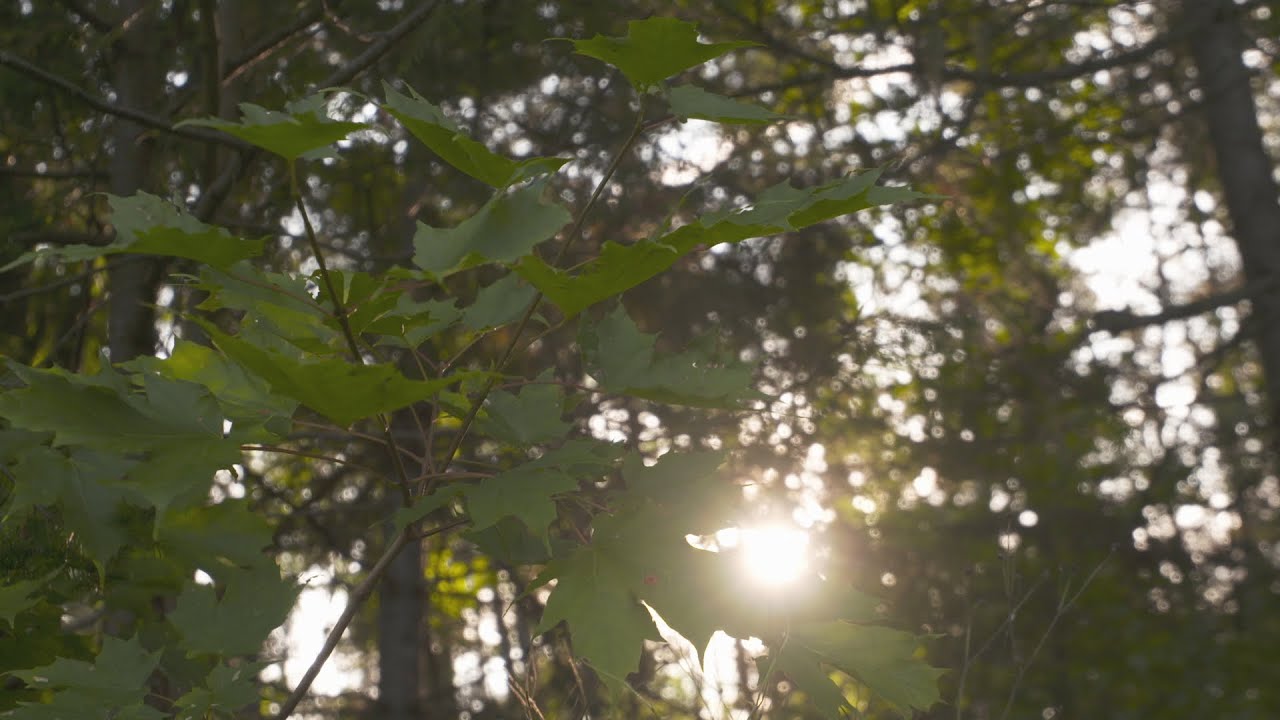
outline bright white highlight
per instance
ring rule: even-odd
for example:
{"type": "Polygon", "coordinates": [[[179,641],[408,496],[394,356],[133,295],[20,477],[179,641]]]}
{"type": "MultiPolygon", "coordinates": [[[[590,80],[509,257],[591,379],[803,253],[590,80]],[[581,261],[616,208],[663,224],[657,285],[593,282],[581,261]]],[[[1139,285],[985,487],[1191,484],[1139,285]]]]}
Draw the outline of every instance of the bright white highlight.
{"type": "Polygon", "coordinates": [[[799,578],[808,567],[809,545],[809,535],[805,531],[791,527],[779,526],[766,526],[754,528],[730,528],[716,533],[716,543],[722,548],[740,548],[740,556],[748,575],[754,583],[766,586],[785,586],[799,578]]]}

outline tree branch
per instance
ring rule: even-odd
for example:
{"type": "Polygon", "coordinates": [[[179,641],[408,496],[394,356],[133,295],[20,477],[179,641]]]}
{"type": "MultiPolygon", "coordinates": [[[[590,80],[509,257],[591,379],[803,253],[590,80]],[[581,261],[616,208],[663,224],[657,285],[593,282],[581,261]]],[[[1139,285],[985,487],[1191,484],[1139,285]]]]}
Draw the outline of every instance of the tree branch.
{"type": "Polygon", "coordinates": [[[1090,331],[1105,332],[1115,334],[1148,326],[1184,319],[1253,298],[1261,294],[1280,288],[1280,279],[1273,279],[1251,282],[1237,289],[1184,304],[1168,307],[1155,314],[1140,315],[1128,310],[1104,310],[1093,315],[1088,322],[1090,331]]]}
{"type": "Polygon", "coordinates": [[[68,80],[44,70],[6,51],[0,50],[0,66],[6,66],[28,76],[59,89],[75,97],[96,110],[133,121],[139,125],[184,138],[224,145],[239,149],[249,148],[247,143],[228,135],[191,128],[176,128],[165,118],[107,101],[87,91],[68,80]]]}
{"type": "MultiPolygon", "coordinates": [[[[338,86],[349,82],[388,52],[394,44],[425,22],[439,5],[439,0],[435,0],[419,6],[362,53],[319,82],[316,87],[322,88],[338,86]]],[[[244,149],[204,191],[193,213],[198,219],[207,222],[215,212],[245,168],[251,165],[259,151],[255,148],[244,149]]]]}
{"type": "Polygon", "coordinates": [[[371,594],[395,557],[411,542],[416,542],[430,536],[442,533],[471,521],[463,516],[419,534],[411,524],[399,533],[362,582],[351,592],[346,607],[327,637],[322,648],[297,686],[275,716],[273,720],[286,720],[297,707],[327,660],[336,648],[342,636],[358,611],[371,594]]]}
{"type": "Polygon", "coordinates": [[[96,14],[85,6],[85,3],[74,0],[60,0],[60,4],[69,11],[76,15],[84,22],[94,29],[98,33],[106,34],[114,31],[114,26],[104,18],[96,14]]]}

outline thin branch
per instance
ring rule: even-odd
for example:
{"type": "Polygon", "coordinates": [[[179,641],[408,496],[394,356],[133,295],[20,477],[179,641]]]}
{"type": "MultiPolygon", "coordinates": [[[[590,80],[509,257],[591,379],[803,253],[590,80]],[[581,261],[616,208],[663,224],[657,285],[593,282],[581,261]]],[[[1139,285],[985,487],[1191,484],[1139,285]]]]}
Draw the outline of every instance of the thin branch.
{"type": "MultiPolygon", "coordinates": [[[[381,39],[317,84],[319,88],[339,86],[349,82],[388,52],[392,46],[427,20],[439,4],[438,0],[420,6],[384,34],[381,39]]],[[[231,189],[244,170],[252,164],[261,152],[256,148],[246,148],[229,162],[226,168],[203,192],[193,214],[202,221],[208,221],[230,193],[231,189]]]]}
{"type": "Polygon", "coordinates": [[[252,451],[291,455],[324,461],[372,472],[377,472],[374,468],[357,462],[346,460],[328,455],[272,445],[252,444],[245,444],[240,446],[241,451],[252,451]]]}
{"type": "Polygon", "coordinates": [[[1155,314],[1140,315],[1127,310],[1107,310],[1096,313],[1089,321],[1090,330],[1115,334],[1148,326],[1188,318],[1256,297],[1262,294],[1280,288],[1280,279],[1274,278],[1249,283],[1237,289],[1180,305],[1170,306],[1155,314]]]}
{"type": "Polygon", "coordinates": [[[98,15],[86,7],[84,3],[77,0],[60,0],[60,4],[73,13],[97,32],[105,34],[110,33],[114,30],[114,26],[104,18],[98,15]]]}
{"type": "Polygon", "coordinates": [[[322,11],[317,8],[305,14],[295,22],[262,40],[241,57],[234,60],[225,68],[220,83],[225,87],[263,61],[267,59],[295,35],[317,24],[322,17],[322,11]]]}
{"type": "Polygon", "coordinates": [[[408,526],[397,535],[363,581],[351,592],[343,612],[326,638],[325,643],[294,690],[282,705],[273,720],[285,720],[291,715],[305,695],[329,657],[336,648],[355,615],[374,590],[389,566],[403,548],[412,542],[445,532],[467,523],[469,519],[464,517],[456,519],[421,533],[414,532],[412,525],[408,526]]]}
{"type": "Polygon", "coordinates": [[[109,175],[104,171],[88,168],[51,169],[42,170],[31,168],[23,168],[4,166],[0,166],[0,176],[19,178],[46,179],[106,179],[109,175]]]}
{"type": "Polygon", "coordinates": [[[23,298],[52,291],[84,281],[96,274],[112,269],[120,261],[112,261],[99,266],[91,267],[83,272],[47,283],[32,287],[21,288],[8,294],[0,295],[0,305],[23,298]]]}
{"type": "Polygon", "coordinates": [[[247,143],[228,135],[193,128],[175,127],[165,118],[111,102],[89,92],[68,80],[44,70],[6,51],[0,51],[0,64],[59,89],[79,99],[91,107],[105,113],[130,120],[139,125],[184,138],[223,145],[239,149],[246,149],[250,147],[247,143]]]}
{"type": "Polygon", "coordinates": [[[1001,715],[1001,720],[1008,718],[1020,687],[1027,671],[1034,661],[1058,623],[1078,600],[1092,583],[1115,550],[1111,550],[1092,570],[1075,594],[1069,597],[1065,589],[1060,599],[1054,615],[1025,662],[1021,664],[1009,692],[1004,709],[1001,715]]]}
{"type": "MultiPolygon", "coordinates": [[[[458,452],[484,401],[499,381],[499,377],[512,358],[520,339],[544,296],[539,291],[529,304],[517,325],[503,354],[495,367],[495,371],[473,401],[471,406],[446,454],[440,472],[446,472],[458,452]]],[[[628,152],[641,135],[644,128],[644,104],[642,99],[634,126],[612,159],[610,164],[588,200],[579,213],[571,229],[565,236],[553,260],[553,265],[559,264],[582,229],[589,213],[610,181],[628,152]]],[[[422,489],[423,494],[431,494],[434,483],[429,481],[422,489]]]]}
{"type": "Polygon", "coordinates": [[[421,4],[398,24],[388,31],[376,42],[369,46],[366,50],[319,83],[316,87],[323,88],[344,85],[354,79],[358,74],[378,60],[395,44],[427,20],[440,4],[436,1],[421,4]]]}

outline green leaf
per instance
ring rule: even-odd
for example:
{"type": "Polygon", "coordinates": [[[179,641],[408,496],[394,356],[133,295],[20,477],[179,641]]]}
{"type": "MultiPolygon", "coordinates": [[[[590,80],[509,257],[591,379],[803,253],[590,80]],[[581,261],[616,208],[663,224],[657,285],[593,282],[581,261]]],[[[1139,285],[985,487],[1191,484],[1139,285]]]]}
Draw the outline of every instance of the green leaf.
{"type": "Polygon", "coordinates": [[[517,468],[485,479],[474,485],[467,486],[463,491],[474,529],[481,530],[495,525],[503,518],[509,516],[516,517],[545,542],[547,529],[556,517],[555,495],[577,490],[579,479],[571,474],[550,470],[533,471],[517,468]]]}
{"type": "Polygon", "coordinates": [[[123,378],[110,369],[92,377],[72,374],[58,369],[44,370],[29,368],[11,362],[9,366],[28,386],[0,394],[0,416],[27,430],[54,432],[56,445],[80,445],[114,451],[141,451],[185,441],[221,437],[223,417],[216,401],[199,385],[149,375],[145,396],[127,392],[123,378]]]}
{"type": "Polygon", "coordinates": [[[394,515],[392,520],[395,534],[397,534],[410,525],[439,510],[450,506],[459,494],[458,488],[446,487],[438,490],[430,495],[418,498],[412,506],[400,508],[394,515]]]}
{"type": "Polygon", "coordinates": [[[36,505],[56,505],[61,508],[67,528],[74,532],[86,553],[101,569],[128,542],[129,537],[119,518],[120,507],[131,497],[125,490],[108,486],[103,482],[119,476],[130,463],[118,458],[80,450],[70,457],[49,447],[38,446],[29,449],[12,468],[16,487],[14,500],[9,506],[7,516],[14,515],[36,505]]]}
{"type": "Polygon", "coordinates": [[[583,327],[581,343],[589,372],[610,392],[621,393],[665,403],[705,407],[738,407],[741,400],[759,399],[761,395],[752,388],[752,372],[749,366],[738,363],[716,363],[708,353],[689,352],[668,356],[657,356],[654,347],[656,336],[642,334],[620,306],[595,325],[583,327]]]}
{"type": "Polygon", "coordinates": [[[6,586],[0,587],[0,618],[6,621],[12,625],[17,614],[41,602],[39,597],[31,597],[35,592],[43,588],[49,578],[36,581],[19,581],[6,586]]]}
{"type": "Polygon", "coordinates": [[[233,236],[224,229],[204,224],[166,200],[140,191],[130,198],[108,195],[116,237],[110,245],[73,244],[47,248],[26,253],[1,268],[0,273],[41,258],[53,258],[62,262],[90,260],[102,256],[119,253],[159,255],[192,259],[215,267],[226,268],[239,261],[261,255],[264,244],[263,239],[248,240],[233,236]]]}
{"type": "Polygon", "coordinates": [[[214,587],[191,583],[178,599],[176,608],[168,615],[168,619],[184,637],[182,647],[190,653],[209,653],[227,656],[254,654],[260,650],[270,632],[282,624],[296,600],[298,589],[293,583],[283,580],[273,564],[265,563],[255,568],[228,573],[220,583],[226,585],[220,597],[214,587]]]}
{"type": "Polygon", "coordinates": [[[503,518],[488,528],[464,532],[462,537],[475,544],[480,551],[509,566],[522,565],[543,564],[550,558],[545,537],[539,537],[517,518],[509,516],[503,518]]]}
{"type": "Polygon", "coordinates": [[[136,638],[127,641],[104,635],[101,650],[92,663],[86,661],[58,658],[50,665],[28,670],[12,671],[13,675],[35,688],[62,690],[54,695],[56,704],[60,699],[64,705],[77,707],[96,706],[91,714],[69,717],[118,717],[109,711],[140,703],[148,691],[147,680],[159,662],[160,652],[147,652],[136,638]]]}
{"type": "Polygon", "coordinates": [[[161,514],[174,502],[200,502],[207,496],[215,473],[243,460],[237,443],[229,438],[211,437],[175,443],[157,450],[144,460],[132,466],[118,483],[122,487],[137,493],[161,514]]]}
{"type": "Polygon", "coordinates": [[[937,198],[903,188],[883,188],[873,185],[882,171],[872,170],[821,186],[802,190],[783,182],[764,191],[755,202],[746,206],[711,214],[656,239],[644,240],[628,245],[605,242],[599,257],[575,274],[553,268],[535,256],[524,257],[515,270],[569,316],[573,316],[590,306],[638,285],[668,269],[679,259],[696,249],[801,229],[819,222],[879,205],[916,199],[937,198]]]}
{"type": "Polygon", "coordinates": [[[761,124],[770,123],[787,117],[754,105],[743,103],[687,84],[669,89],[669,99],[672,113],[678,117],[699,119],[729,124],[761,124]]]}
{"type": "Polygon", "coordinates": [[[525,385],[518,394],[506,391],[491,392],[485,403],[485,412],[480,427],[486,434],[519,447],[530,447],[563,437],[572,426],[562,420],[562,388],[549,382],[551,377],[549,370],[536,382],[525,385]]]}
{"type": "Polygon", "coordinates": [[[394,364],[358,365],[334,358],[297,359],[275,351],[262,349],[252,344],[210,329],[215,343],[230,357],[267,382],[274,392],[294,399],[346,428],[357,420],[404,407],[428,398],[462,379],[464,373],[429,381],[409,380],[394,364]]]}
{"type": "Polygon", "coordinates": [[[245,424],[264,425],[292,417],[298,403],[270,392],[269,384],[221,354],[206,346],[178,339],[167,358],[161,359],[150,356],[142,356],[121,366],[143,373],[153,373],[202,385],[217,399],[227,418],[234,423],[233,433],[237,433],[245,424]]]}
{"type": "Polygon", "coordinates": [[[562,621],[567,622],[572,639],[574,654],[585,659],[614,687],[620,686],[627,675],[637,669],[644,639],[657,639],[656,629],[647,611],[639,604],[630,589],[635,583],[636,568],[621,563],[597,546],[588,544],[565,559],[552,561],[542,576],[555,576],[558,581],[547,602],[542,618],[534,632],[541,633],[551,629],[562,621]]]}
{"type": "Polygon", "coordinates": [[[217,580],[224,580],[223,572],[232,572],[236,569],[269,565],[274,568],[274,564],[264,551],[273,544],[273,529],[264,516],[251,509],[248,500],[225,500],[218,504],[196,507],[172,507],[157,520],[157,540],[165,553],[180,560],[193,567],[202,569],[217,580]]]}
{"type": "Polygon", "coordinates": [[[344,139],[351,133],[366,127],[363,123],[330,120],[325,114],[325,96],[317,94],[290,104],[282,112],[268,110],[250,103],[241,103],[242,122],[236,123],[216,118],[193,119],[180,122],[178,126],[202,126],[219,130],[291,161],[344,139]]]}
{"type": "Polygon", "coordinates": [[[206,678],[204,687],[195,687],[175,701],[175,705],[184,709],[178,717],[195,718],[211,717],[215,711],[230,716],[247,706],[258,702],[260,685],[257,676],[268,663],[256,662],[252,663],[239,663],[235,668],[220,664],[213,669],[206,678]]]}
{"type": "Polygon", "coordinates": [[[454,228],[440,229],[430,227],[420,222],[414,238],[414,264],[433,275],[441,277],[487,262],[509,263],[531,253],[536,245],[552,237],[573,218],[560,204],[543,202],[545,183],[536,182],[507,194],[498,194],[476,213],[454,228]]]}
{"type": "Polygon", "coordinates": [[[372,331],[384,333],[383,343],[398,346],[417,348],[429,339],[451,326],[462,317],[462,311],[457,308],[455,300],[436,300],[416,301],[406,293],[398,298],[395,308],[389,311],[383,322],[372,331]]]}
{"type": "Polygon", "coordinates": [[[411,96],[403,95],[384,83],[386,102],[384,109],[397,118],[406,129],[451,166],[493,187],[502,188],[523,180],[554,172],[567,162],[568,158],[540,157],[516,161],[493,152],[481,143],[465,136],[444,114],[441,109],[410,89],[411,96]]]}
{"type": "Polygon", "coordinates": [[[623,37],[606,37],[598,34],[589,40],[572,40],[577,53],[601,60],[619,69],[638,90],[645,90],[682,71],[701,64],[734,49],[757,46],[755,42],[737,41],[707,44],[699,43],[697,29],[694,24],[668,17],[653,17],[648,19],[629,21],[627,35],[623,37]]]}
{"type": "Polygon", "coordinates": [[[480,290],[472,303],[463,310],[462,325],[471,330],[482,330],[499,327],[514,322],[521,317],[536,295],[536,290],[521,281],[520,277],[513,273],[508,273],[496,281],[480,290]]]}
{"type": "Polygon", "coordinates": [[[794,648],[789,643],[779,652],[774,652],[771,656],[759,658],[756,662],[758,667],[763,669],[772,666],[773,672],[785,674],[820,712],[825,717],[835,719],[854,712],[854,708],[820,662],[817,656],[794,648]]]}
{"type": "Polygon", "coordinates": [[[618,454],[619,448],[611,444],[579,439],[567,442],[561,447],[547,452],[541,457],[463,488],[473,529],[479,531],[494,525],[506,517],[516,517],[536,536],[547,544],[547,528],[557,518],[554,496],[576,490],[580,481],[596,479],[611,468],[618,454]]]}
{"type": "Polygon", "coordinates": [[[849,674],[905,715],[914,710],[925,711],[940,700],[937,685],[938,679],[945,671],[928,665],[919,653],[920,641],[915,635],[880,626],[855,624],[844,622],[803,623],[793,629],[787,648],[803,649],[821,661],[849,674]]]}

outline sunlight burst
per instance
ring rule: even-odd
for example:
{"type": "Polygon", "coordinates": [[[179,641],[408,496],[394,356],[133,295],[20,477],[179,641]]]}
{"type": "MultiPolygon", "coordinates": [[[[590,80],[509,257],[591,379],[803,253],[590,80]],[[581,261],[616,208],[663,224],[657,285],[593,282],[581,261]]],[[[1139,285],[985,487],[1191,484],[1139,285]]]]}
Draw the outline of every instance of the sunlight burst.
{"type": "Polygon", "coordinates": [[[793,527],[775,526],[765,526],[752,528],[731,528],[717,533],[716,540],[721,547],[738,547],[747,574],[756,583],[768,586],[781,586],[789,584],[799,578],[808,566],[809,536],[807,532],[793,527]]]}

